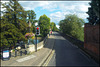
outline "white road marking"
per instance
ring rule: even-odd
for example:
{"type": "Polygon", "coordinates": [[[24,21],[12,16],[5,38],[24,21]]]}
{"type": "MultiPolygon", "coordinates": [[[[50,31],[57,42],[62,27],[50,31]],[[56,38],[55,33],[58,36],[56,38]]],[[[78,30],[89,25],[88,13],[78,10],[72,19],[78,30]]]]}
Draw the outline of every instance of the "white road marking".
{"type": "Polygon", "coordinates": [[[30,59],[35,57],[37,56],[31,55],[17,60],[15,61],[19,62],[22,62],[30,59]]]}

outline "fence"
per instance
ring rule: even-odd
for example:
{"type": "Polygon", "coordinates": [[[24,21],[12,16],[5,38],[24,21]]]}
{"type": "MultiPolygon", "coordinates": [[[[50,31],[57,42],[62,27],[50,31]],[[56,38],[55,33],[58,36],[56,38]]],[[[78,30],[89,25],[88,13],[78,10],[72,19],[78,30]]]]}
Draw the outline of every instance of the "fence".
{"type": "Polygon", "coordinates": [[[48,36],[48,34],[44,39],[44,40],[37,44],[37,50],[42,49],[40,48],[44,48],[42,47],[45,46],[47,42],[48,36]]]}
{"type": "MultiPolygon", "coordinates": [[[[29,48],[25,49],[20,49],[16,51],[16,49],[10,50],[10,57],[12,57],[21,56],[26,54],[26,50],[27,50],[27,53],[30,53],[35,51],[35,45],[34,44],[28,45],[24,44],[26,45],[24,46],[29,48]],[[23,53],[20,53],[21,52],[23,53]]],[[[37,44],[37,50],[41,49],[41,47],[42,49],[44,45],[46,45],[48,38],[48,34],[41,42],[37,44]]],[[[2,59],[2,51],[0,51],[0,59],[2,59]]]]}

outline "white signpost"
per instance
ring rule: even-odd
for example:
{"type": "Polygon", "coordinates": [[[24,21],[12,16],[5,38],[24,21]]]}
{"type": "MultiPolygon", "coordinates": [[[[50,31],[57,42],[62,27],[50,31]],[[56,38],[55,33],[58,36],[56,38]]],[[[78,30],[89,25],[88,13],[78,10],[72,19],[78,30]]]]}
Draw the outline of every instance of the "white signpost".
{"type": "Polygon", "coordinates": [[[4,50],[3,53],[3,60],[8,60],[10,56],[9,51],[10,50],[4,50]]]}

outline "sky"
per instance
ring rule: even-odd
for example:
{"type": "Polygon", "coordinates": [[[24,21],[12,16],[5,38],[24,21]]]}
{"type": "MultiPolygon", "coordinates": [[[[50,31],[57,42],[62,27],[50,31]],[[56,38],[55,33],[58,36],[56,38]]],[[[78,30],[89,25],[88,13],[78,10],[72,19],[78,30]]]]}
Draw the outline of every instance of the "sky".
{"type": "Polygon", "coordinates": [[[87,12],[89,7],[90,7],[89,2],[91,1],[18,1],[25,10],[33,10],[36,14],[36,20],[38,20],[40,16],[44,14],[48,16],[50,18],[50,22],[54,22],[59,29],[59,21],[64,19],[65,17],[65,15],[71,14],[75,14],[80,18],[84,19],[84,20],[87,24],[88,20],[86,19],[88,16],[89,15],[85,13],[87,12]]]}

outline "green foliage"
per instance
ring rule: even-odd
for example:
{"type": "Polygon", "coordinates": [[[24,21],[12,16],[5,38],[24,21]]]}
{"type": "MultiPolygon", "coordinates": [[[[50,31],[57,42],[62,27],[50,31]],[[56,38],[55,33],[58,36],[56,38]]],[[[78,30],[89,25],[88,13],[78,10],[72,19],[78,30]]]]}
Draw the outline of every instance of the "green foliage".
{"type": "Polygon", "coordinates": [[[29,10],[27,11],[27,15],[28,21],[30,21],[33,25],[35,18],[36,20],[36,15],[34,11],[33,10],[29,10]]]}
{"type": "Polygon", "coordinates": [[[78,39],[83,41],[84,40],[84,36],[83,27],[82,27],[85,22],[84,23],[83,19],[79,18],[75,15],[66,15],[65,19],[60,21],[59,23],[60,27],[60,31],[62,31],[62,32],[70,35],[78,39]]]}
{"type": "Polygon", "coordinates": [[[1,23],[1,29],[0,27],[1,32],[0,35],[1,33],[1,38],[0,43],[1,41],[1,46],[5,47],[9,47],[10,45],[13,46],[14,46],[17,41],[17,40],[21,40],[25,41],[25,38],[21,32],[20,34],[20,30],[19,32],[18,28],[14,27],[16,26],[11,23],[1,23]]]}
{"type": "Polygon", "coordinates": [[[10,1],[10,2],[2,4],[4,9],[5,7],[6,9],[7,10],[3,11],[4,16],[3,14],[2,18],[3,22],[7,23],[11,23],[15,25],[21,32],[21,33],[25,34],[27,30],[26,29],[27,25],[26,20],[27,14],[26,16],[26,11],[24,11],[23,7],[16,1],[10,1]]]}
{"type": "Polygon", "coordinates": [[[91,7],[88,8],[88,12],[86,13],[90,16],[87,18],[89,21],[89,23],[93,25],[100,24],[99,20],[100,22],[100,18],[99,13],[100,13],[99,6],[99,0],[94,0],[96,1],[92,0],[91,3],[89,3],[91,7]]]}
{"type": "Polygon", "coordinates": [[[44,37],[49,33],[50,25],[50,18],[48,17],[44,14],[45,15],[40,16],[39,20],[40,32],[43,36],[44,37]]]}
{"type": "Polygon", "coordinates": [[[50,25],[52,31],[58,31],[58,30],[55,23],[53,22],[51,22],[50,25]]]}
{"type": "Polygon", "coordinates": [[[99,0],[92,0],[90,4],[93,8],[93,10],[96,14],[96,17],[97,15],[100,19],[99,13],[100,13],[99,5],[100,7],[99,3],[100,5],[99,0]]]}
{"type": "Polygon", "coordinates": [[[34,32],[35,34],[35,22],[36,22],[38,21],[34,19],[36,19],[36,15],[34,11],[32,10],[28,10],[27,13],[27,19],[28,17],[27,22],[29,22],[29,20],[32,24],[31,28],[31,32],[34,32]]]}
{"type": "Polygon", "coordinates": [[[16,45],[17,42],[21,40],[24,41],[26,41],[25,36],[26,31],[27,33],[27,26],[26,19],[27,15],[26,14],[26,10],[25,12],[23,8],[17,1],[13,1],[11,0],[10,2],[2,4],[3,8],[7,8],[2,12],[3,14],[3,16],[1,18],[1,23],[0,21],[1,26],[0,30],[2,31],[0,33],[1,37],[0,41],[1,47],[5,47],[3,48],[8,47],[11,45],[13,46],[16,45]]]}

